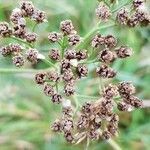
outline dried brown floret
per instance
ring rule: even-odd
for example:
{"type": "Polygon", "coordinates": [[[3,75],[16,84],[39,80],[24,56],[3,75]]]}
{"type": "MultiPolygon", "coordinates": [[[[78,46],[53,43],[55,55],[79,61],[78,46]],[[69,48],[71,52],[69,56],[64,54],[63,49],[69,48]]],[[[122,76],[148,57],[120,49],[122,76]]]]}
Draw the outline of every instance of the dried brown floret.
{"type": "Polygon", "coordinates": [[[35,80],[37,84],[44,84],[46,79],[46,73],[39,73],[35,75],[35,80]]]}
{"type": "Polygon", "coordinates": [[[99,53],[98,58],[101,62],[109,63],[113,62],[116,58],[116,57],[115,53],[107,49],[105,49],[99,53]]]}
{"type": "Polygon", "coordinates": [[[117,41],[115,37],[111,35],[107,35],[105,38],[105,45],[110,48],[115,47],[117,43],[117,41]]]}
{"type": "Polygon", "coordinates": [[[65,70],[63,73],[63,79],[67,82],[73,79],[74,75],[71,69],[67,69],[69,70],[65,70]]]}
{"type": "Polygon", "coordinates": [[[105,37],[102,37],[101,34],[97,34],[93,39],[91,45],[93,45],[91,46],[95,48],[99,47],[99,46],[104,44],[105,42],[105,37]]]}
{"type": "Polygon", "coordinates": [[[78,121],[77,124],[77,128],[80,129],[84,129],[88,127],[89,125],[89,117],[85,116],[87,115],[81,114],[81,116],[80,116],[78,121]]]}
{"type": "Polygon", "coordinates": [[[34,10],[34,6],[32,2],[30,1],[22,1],[21,4],[21,8],[20,6],[23,16],[27,17],[31,17],[33,14],[34,10]]]}
{"type": "Polygon", "coordinates": [[[25,28],[18,25],[14,26],[13,30],[14,28],[13,33],[13,35],[20,38],[24,39],[25,37],[26,29],[25,28]]]}
{"type": "Polygon", "coordinates": [[[102,96],[107,99],[111,99],[112,98],[118,94],[118,88],[116,86],[109,84],[103,91],[102,96]]]}
{"type": "Polygon", "coordinates": [[[62,99],[62,96],[59,94],[56,93],[52,95],[52,99],[51,99],[53,103],[57,103],[57,104],[61,103],[62,99]]]}
{"type": "Polygon", "coordinates": [[[64,20],[66,21],[62,21],[60,24],[60,28],[64,35],[69,35],[73,33],[74,33],[74,27],[71,20],[64,20]]]}
{"type": "Polygon", "coordinates": [[[68,36],[68,41],[70,46],[72,46],[77,45],[80,41],[80,36],[76,34],[72,34],[68,36]]]}
{"type": "Polygon", "coordinates": [[[77,69],[77,73],[79,77],[83,77],[87,76],[88,72],[88,69],[86,65],[82,64],[78,64],[77,69]]]}
{"type": "Polygon", "coordinates": [[[108,6],[101,2],[98,6],[96,10],[96,14],[99,19],[105,21],[107,21],[111,15],[111,14],[110,10],[108,6]]]}
{"type": "Polygon", "coordinates": [[[22,48],[21,45],[20,45],[16,43],[15,44],[11,43],[9,45],[10,49],[13,54],[17,54],[21,52],[22,48]]]}
{"type": "Polygon", "coordinates": [[[74,138],[71,132],[66,132],[64,133],[65,139],[68,141],[66,142],[72,143],[74,139],[74,138]]]}
{"type": "Polygon", "coordinates": [[[134,0],[133,3],[134,8],[137,8],[141,6],[144,2],[143,0],[134,0]]]}
{"type": "Polygon", "coordinates": [[[38,51],[35,49],[30,49],[26,52],[26,56],[27,60],[35,64],[36,62],[37,64],[38,58],[38,51]]]}
{"type": "Polygon", "coordinates": [[[102,135],[102,139],[105,140],[107,140],[111,138],[111,133],[108,131],[103,131],[102,135]]]}
{"type": "Polygon", "coordinates": [[[60,78],[58,73],[55,71],[49,71],[48,73],[47,71],[47,76],[50,81],[57,82],[59,79],[60,78]]]}
{"type": "Polygon", "coordinates": [[[56,120],[51,127],[51,129],[55,132],[61,132],[61,121],[60,120],[56,120]]]}
{"type": "Polygon", "coordinates": [[[69,69],[71,66],[71,64],[69,60],[67,59],[63,59],[61,63],[61,70],[62,72],[69,69]]]}
{"type": "Polygon", "coordinates": [[[37,38],[37,34],[35,33],[26,33],[25,36],[26,41],[30,43],[35,42],[37,38]]]}
{"type": "Polygon", "coordinates": [[[56,61],[60,60],[60,53],[58,49],[51,49],[49,52],[49,58],[51,58],[51,59],[56,61]]]}
{"type": "Polygon", "coordinates": [[[76,53],[76,57],[78,60],[82,60],[86,59],[88,55],[87,56],[87,51],[85,50],[81,50],[76,53]]]}
{"type": "Polygon", "coordinates": [[[41,23],[46,21],[46,16],[45,12],[37,9],[35,10],[34,11],[34,12],[32,16],[32,19],[38,23],[41,23]]]}
{"type": "Polygon", "coordinates": [[[65,58],[69,60],[77,58],[76,57],[76,51],[73,49],[68,49],[65,54],[65,58]]]}
{"type": "Polygon", "coordinates": [[[62,120],[61,123],[62,129],[64,132],[68,132],[72,130],[73,128],[73,119],[71,118],[66,118],[62,120]]]}
{"type": "Polygon", "coordinates": [[[124,25],[126,25],[129,17],[129,14],[127,9],[123,7],[123,8],[118,11],[117,14],[116,20],[117,20],[119,24],[124,25]]]}
{"type": "Polygon", "coordinates": [[[135,93],[135,88],[131,82],[122,82],[118,85],[118,89],[119,93],[122,97],[128,97],[126,96],[131,95],[135,93]]]}
{"type": "Polygon", "coordinates": [[[138,16],[132,15],[128,20],[127,25],[130,27],[136,27],[134,26],[138,25],[139,21],[137,17],[138,16]]]}
{"type": "Polygon", "coordinates": [[[64,91],[67,97],[68,96],[69,96],[73,95],[75,91],[75,87],[73,82],[71,81],[72,82],[67,82],[64,87],[64,91]]]}
{"type": "Polygon", "coordinates": [[[87,136],[88,136],[90,140],[98,140],[100,136],[99,132],[96,130],[91,130],[89,131],[87,136]]]}
{"type": "Polygon", "coordinates": [[[126,46],[122,46],[120,47],[115,49],[116,51],[117,56],[120,58],[124,58],[129,57],[133,54],[133,50],[130,48],[126,46]]]}
{"type": "Polygon", "coordinates": [[[61,34],[56,32],[52,32],[50,33],[49,33],[48,37],[49,41],[53,43],[58,42],[61,38],[61,34]]]}
{"type": "Polygon", "coordinates": [[[11,50],[10,46],[4,46],[6,47],[2,47],[0,50],[0,53],[5,57],[11,54],[12,51],[11,50]]]}
{"type": "Polygon", "coordinates": [[[123,111],[128,111],[130,107],[127,103],[123,102],[119,102],[117,105],[118,110],[123,111]]]}
{"type": "Polygon", "coordinates": [[[54,95],[54,91],[53,86],[52,86],[49,84],[45,84],[44,87],[43,92],[44,90],[44,92],[47,96],[51,96],[54,95]]]}
{"type": "Polygon", "coordinates": [[[106,65],[102,64],[101,66],[96,69],[97,74],[101,77],[104,78],[111,78],[115,77],[116,73],[114,70],[106,65]]]}
{"type": "Polygon", "coordinates": [[[6,22],[0,22],[0,36],[5,37],[10,37],[8,36],[12,35],[12,30],[10,28],[8,23],[6,22]]]}
{"type": "Polygon", "coordinates": [[[13,64],[15,64],[16,67],[20,67],[23,66],[25,61],[24,60],[23,56],[19,54],[17,55],[12,58],[13,64]]]}

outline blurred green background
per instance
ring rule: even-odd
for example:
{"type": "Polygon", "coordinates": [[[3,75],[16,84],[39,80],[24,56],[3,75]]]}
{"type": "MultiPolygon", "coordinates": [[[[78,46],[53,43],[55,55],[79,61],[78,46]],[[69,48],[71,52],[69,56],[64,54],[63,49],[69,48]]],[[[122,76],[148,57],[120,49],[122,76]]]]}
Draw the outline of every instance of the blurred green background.
{"type": "MultiPolygon", "coordinates": [[[[75,150],[82,150],[85,146],[85,142],[78,145],[70,145],[65,142],[62,135],[52,133],[50,129],[50,125],[57,117],[60,113],[60,107],[52,104],[49,98],[44,95],[41,88],[36,85],[33,79],[33,74],[29,73],[21,74],[4,74],[0,73],[0,150],[75,150]]],[[[139,27],[131,29],[124,27],[114,27],[102,31],[103,34],[112,34],[117,37],[119,42],[131,46],[134,50],[134,56],[124,60],[115,62],[114,66],[119,72],[115,81],[129,80],[133,82],[137,89],[137,95],[144,100],[150,100],[150,28],[141,28],[139,27]]],[[[47,50],[53,46],[48,43],[47,36],[49,31],[58,31],[60,21],[67,19],[71,19],[73,22],[77,31],[83,36],[96,24],[96,18],[94,13],[97,2],[93,0],[32,0],[36,7],[47,12],[48,23],[44,23],[39,25],[36,30],[39,35],[39,41],[36,46],[41,53],[47,55],[47,50]]],[[[149,107],[144,109],[138,110],[128,113],[119,113],[120,119],[119,128],[120,128],[118,137],[114,139],[120,146],[124,150],[150,150],[150,111],[149,107]]],[[[89,93],[88,95],[98,95],[98,87],[97,80],[91,80],[90,78],[81,80],[77,87],[81,94],[89,93]],[[87,88],[83,87],[87,86],[87,88]]],[[[19,0],[0,0],[0,21],[8,21],[12,9],[18,6],[19,0]]],[[[91,142],[89,150],[112,150],[113,148],[106,142],[91,142]]],[[[11,59],[0,56],[0,68],[15,68],[11,63],[11,59]]],[[[0,46],[13,41],[0,39],[0,46]]],[[[37,68],[47,67],[43,64],[38,64],[37,68]]],[[[35,66],[31,66],[27,64],[24,68],[35,68],[35,66]]],[[[80,99],[80,104],[87,100],[84,99],[80,99]]],[[[33,26],[33,23],[29,21],[29,26],[33,26]]],[[[123,3],[125,0],[120,0],[119,4],[123,3]]]]}

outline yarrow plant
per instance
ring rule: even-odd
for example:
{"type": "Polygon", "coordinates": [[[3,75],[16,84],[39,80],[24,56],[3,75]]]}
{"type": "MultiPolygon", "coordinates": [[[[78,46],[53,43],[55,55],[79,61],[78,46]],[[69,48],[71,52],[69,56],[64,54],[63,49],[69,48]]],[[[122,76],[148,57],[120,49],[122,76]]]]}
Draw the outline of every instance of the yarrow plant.
{"type": "Polygon", "coordinates": [[[136,91],[135,88],[131,82],[122,82],[114,85],[111,79],[115,78],[118,72],[114,70],[112,66],[113,62],[119,59],[125,59],[132,56],[134,54],[132,48],[125,45],[120,45],[117,40],[112,34],[104,35],[100,33],[100,29],[105,29],[116,25],[123,26],[134,27],[139,25],[142,26],[148,26],[150,23],[150,15],[144,10],[145,2],[142,0],[134,0],[127,3],[122,7],[117,8],[113,10],[110,8],[117,3],[111,0],[109,6],[109,3],[105,1],[100,1],[95,11],[99,23],[83,38],[78,34],[71,20],[65,20],[60,23],[60,33],[53,31],[48,34],[47,38],[51,44],[57,43],[57,48],[53,48],[47,53],[47,57],[40,53],[35,45],[38,36],[35,32],[35,26],[41,23],[47,22],[45,12],[38,9],[29,1],[22,1],[19,7],[13,10],[10,16],[10,24],[6,22],[0,22],[0,35],[3,39],[10,38],[17,42],[1,47],[0,51],[3,57],[11,56],[13,64],[17,67],[23,66],[27,61],[34,65],[41,61],[49,65],[49,68],[40,72],[35,75],[35,80],[37,84],[41,86],[45,95],[49,97],[54,104],[58,104],[62,106],[61,114],[51,126],[51,129],[55,132],[63,133],[67,142],[77,144],[86,139],[88,140],[108,140],[118,135],[118,129],[119,117],[117,114],[117,109],[120,111],[130,111],[136,108],[140,108],[144,105],[139,98],[135,96],[136,91]],[[76,98],[76,83],[80,81],[83,78],[87,78],[89,74],[88,66],[91,64],[95,64],[95,72],[102,83],[105,79],[109,79],[109,83],[105,85],[101,84],[101,90],[96,101],[89,100],[79,108],[78,104],[80,100],[76,98]],[[28,31],[26,20],[27,18],[32,20],[36,23],[31,32],[28,31]],[[100,22],[105,22],[102,27],[100,22]]]}

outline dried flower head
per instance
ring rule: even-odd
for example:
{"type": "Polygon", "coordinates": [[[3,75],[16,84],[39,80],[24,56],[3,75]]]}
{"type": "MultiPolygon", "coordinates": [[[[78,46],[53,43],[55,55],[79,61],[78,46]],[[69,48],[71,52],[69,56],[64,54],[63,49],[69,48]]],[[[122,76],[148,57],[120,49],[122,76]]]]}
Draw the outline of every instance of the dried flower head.
{"type": "Polygon", "coordinates": [[[116,72],[111,68],[104,64],[101,65],[101,66],[96,69],[97,74],[101,77],[104,78],[113,78],[116,74],[116,72]]]}
{"type": "Polygon", "coordinates": [[[50,33],[49,33],[48,37],[49,41],[53,43],[58,42],[61,38],[61,34],[56,32],[52,32],[50,33]]]}
{"type": "Polygon", "coordinates": [[[116,57],[115,53],[107,49],[105,49],[99,53],[98,58],[101,62],[109,63],[113,62],[116,58],[116,57]]]}
{"type": "Polygon", "coordinates": [[[80,36],[76,34],[72,34],[68,36],[68,41],[70,46],[72,46],[77,45],[80,41],[80,36]]]}
{"type": "Polygon", "coordinates": [[[96,34],[92,41],[92,44],[91,42],[92,47],[96,48],[99,47],[99,46],[104,44],[105,42],[105,37],[102,37],[101,34],[97,34],[97,36],[96,34]]]}
{"type": "Polygon", "coordinates": [[[88,72],[88,69],[86,65],[82,64],[78,64],[77,68],[77,72],[79,77],[83,77],[87,76],[88,72]]]}
{"type": "Polygon", "coordinates": [[[117,13],[117,15],[116,20],[117,20],[119,24],[124,25],[126,25],[129,17],[129,13],[128,10],[124,7],[120,9],[117,13]]]}
{"type": "Polygon", "coordinates": [[[25,28],[18,25],[15,25],[13,29],[13,35],[20,38],[24,39],[25,38],[26,30],[25,28]]]}
{"type": "Polygon", "coordinates": [[[11,54],[12,51],[11,50],[10,46],[4,46],[6,47],[2,47],[0,50],[0,53],[5,57],[11,54]]]}
{"type": "Polygon", "coordinates": [[[76,57],[79,61],[82,60],[86,59],[88,56],[87,51],[85,50],[81,50],[77,52],[76,53],[76,57]]]}
{"type": "Polygon", "coordinates": [[[128,47],[124,46],[122,46],[120,47],[115,49],[116,51],[116,53],[119,58],[123,58],[130,57],[133,53],[132,49],[128,47]]]}
{"type": "Polygon", "coordinates": [[[37,38],[37,34],[35,33],[26,33],[25,36],[26,41],[30,43],[35,42],[37,38]]]}
{"type": "Polygon", "coordinates": [[[10,28],[8,23],[6,22],[0,22],[0,36],[4,37],[8,37],[12,34],[12,30],[10,28]]]}
{"type": "Polygon", "coordinates": [[[45,84],[44,87],[43,92],[44,90],[45,95],[50,96],[54,95],[54,91],[53,87],[49,84],[45,84]]]}
{"type": "Polygon", "coordinates": [[[64,35],[69,35],[74,33],[74,27],[71,20],[64,20],[66,21],[62,21],[60,24],[60,28],[64,35]]]}
{"type": "Polygon", "coordinates": [[[36,62],[37,64],[38,58],[38,51],[35,49],[30,49],[26,52],[26,56],[27,60],[35,64],[36,62]]]}
{"type": "Polygon", "coordinates": [[[32,2],[30,1],[22,1],[21,4],[21,6],[20,6],[23,16],[27,17],[31,17],[33,14],[34,10],[34,6],[32,2]]]}
{"type": "Polygon", "coordinates": [[[67,51],[65,53],[65,58],[69,60],[74,59],[76,59],[76,51],[73,49],[67,49],[67,51]]]}
{"type": "Polygon", "coordinates": [[[137,8],[141,6],[144,2],[143,0],[133,0],[133,4],[134,8],[137,8]]]}
{"type": "Polygon", "coordinates": [[[112,48],[116,46],[117,42],[116,38],[115,37],[111,35],[107,35],[105,38],[105,42],[104,42],[107,47],[112,48]]]}
{"type": "Polygon", "coordinates": [[[60,53],[58,49],[51,49],[49,52],[49,58],[51,58],[51,59],[56,61],[60,60],[60,53]]]}
{"type": "Polygon", "coordinates": [[[48,73],[47,71],[47,76],[50,81],[57,82],[59,79],[60,78],[58,73],[55,71],[49,71],[48,73]]]}
{"type": "Polygon", "coordinates": [[[35,75],[35,80],[37,84],[44,84],[46,79],[46,73],[39,73],[35,75]]]}
{"type": "Polygon", "coordinates": [[[98,18],[104,20],[102,21],[107,21],[111,15],[111,14],[110,10],[108,6],[101,2],[98,6],[96,10],[96,14],[98,18]]]}
{"type": "Polygon", "coordinates": [[[20,54],[17,55],[12,58],[13,64],[15,64],[16,67],[20,67],[24,65],[24,57],[20,54]]]}
{"type": "Polygon", "coordinates": [[[63,80],[67,82],[73,79],[74,75],[71,69],[68,69],[63,72],[63,77],[61,78],[65,79],[63,80]]]}
{"type": "Polygon", "coordinates": [[[46,21],[46,16],[45,12],[37,9],[35,9],[32,15],[32,19],[38,23],[41,23],[46,21]]]}
{"type": "Polygon", "coordinates": [[[56,93],[54,94],[53,94],[51,99],[53,103],[57,103],[57,104],[61,103],[62,99],[62,96],[56,93]]]}

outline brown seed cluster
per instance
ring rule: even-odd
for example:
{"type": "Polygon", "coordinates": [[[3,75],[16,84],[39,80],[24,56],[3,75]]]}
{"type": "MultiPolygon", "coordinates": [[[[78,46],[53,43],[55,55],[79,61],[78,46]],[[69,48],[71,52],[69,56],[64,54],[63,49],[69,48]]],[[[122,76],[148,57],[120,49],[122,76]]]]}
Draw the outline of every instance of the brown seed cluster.
{"type": "Polygon", "coordinates": [[[101,20],[106,21],[110,18],[111,14],[110,10],[108,6],[102,2],[100,2],[98,6],[98,8],[97,6],[95,13],[96,11],[96,16],[101,20]]]}
{"type": "Polygon", "coordinates": [[[115,37],[111,35],[103,36],[102,35],[98,33],[92,40],[91,44],[95,49],[99,49],[104,47],[104,49],[103,50],[99,52],[99,54],[97,58],[102,63],[96,70],[97,73],[100,77],[105,78],[112,78],[116,76],[116,71],[115,71],[110,67],[108,66],[112,63],[118,58],[125,58],[131,56],[133,52],[132,53],[132,49],[126,46],[115,47],[117,46],[117,41],[115,37]]]}
{"type": "Polygon", "coordinates": [[[147,11],[143,10],[143,7],[142,9],[144,2],[143,0],[134,0],[132,6],[134,9],[130,11],[126,8],[124,7],[120,9],[117,13],[116,19],[118,23],[122,25],[126,25],[130,27],[134,27],[138,25],[144,26],[148,26],[150,23],[150,16],[147,11]]]}
{"type": "Polygon", "coordinates": [[[12,12],[10,16],[10,20],[12,24],[12,28],[7,22],[1,22],[0,25],[0,36],[4,37],[8,37],[17,38],[18,41],[23,41],[23,43],[26,43],[26,48],[24,45],[22,46],[18,44],[10,44],[6,46],[2,47],[0,51],[3,56],[7,56],[10,55],[12,56],[13,64],[14,64],[18,67],[24,66],[25,60],[27,60],[34,64],[37,63],[38,59],[38,52],[37,50],[32,48],[34,43],[37,41],[37,34],[33,32],[27,32],[26,18],[28,17],[29,19],[34,20],[37,24],[45,21],[45,14],[44,12],[37,9],[35,7],[31,1],[22,1],[19,8],[15,8],[12,12]],[[26,52],[23,51],[27,50],[26,51],[26,52]]]}

